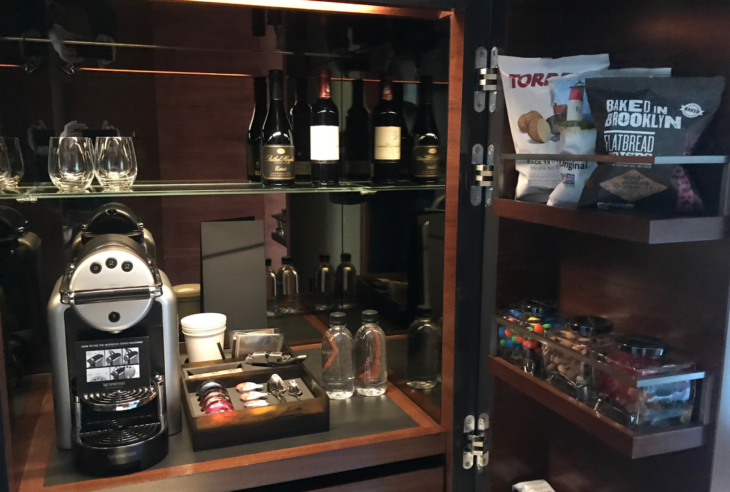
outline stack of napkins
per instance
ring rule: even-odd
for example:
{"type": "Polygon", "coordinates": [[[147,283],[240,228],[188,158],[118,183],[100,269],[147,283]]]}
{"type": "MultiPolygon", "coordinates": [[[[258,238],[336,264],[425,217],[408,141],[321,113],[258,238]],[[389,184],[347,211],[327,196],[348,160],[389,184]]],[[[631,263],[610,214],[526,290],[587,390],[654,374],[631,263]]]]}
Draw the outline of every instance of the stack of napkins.
{"type": "Polygon", "coordinates": [[[516,484],[512,486],[513,491],[518,492],[556,492],[545,480],[534,480],[536,481],[523,482],[516,484]]]}

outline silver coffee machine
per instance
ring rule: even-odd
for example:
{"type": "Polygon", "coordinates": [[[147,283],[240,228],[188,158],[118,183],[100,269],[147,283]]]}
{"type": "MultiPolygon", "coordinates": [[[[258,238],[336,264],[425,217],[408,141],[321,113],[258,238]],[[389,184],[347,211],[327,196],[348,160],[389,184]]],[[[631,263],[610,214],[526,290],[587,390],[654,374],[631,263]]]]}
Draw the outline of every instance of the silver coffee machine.
{"type": "Polygon", "coordinates": [[[181,415],[176,298],[167,276],[156,267],[153,238],[128,207],[120,204],[107,204],[96,212],[74,241],[72,258],[63,277],[56,284],[48,308],[52,355],[54,400],[58,446],[63,449],[72,449],[77,470],[96,475],[126,473],[146,468],[160,461],[168,453],[168,436],[181,430],[181,415]]]}

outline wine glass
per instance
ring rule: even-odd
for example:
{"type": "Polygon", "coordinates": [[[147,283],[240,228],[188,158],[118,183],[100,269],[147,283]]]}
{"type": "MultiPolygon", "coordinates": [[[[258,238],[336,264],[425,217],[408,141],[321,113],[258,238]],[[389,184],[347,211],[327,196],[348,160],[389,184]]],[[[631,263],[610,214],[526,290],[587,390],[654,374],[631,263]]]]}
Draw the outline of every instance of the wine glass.
{"type": "Polygon", "coordinates": [[[49,146],[48,171],[54,185],[62,192],[84,192],[90,185],[94,176],[94,154],[92,140],[86,137],[54,137],[50,139],[49,146]]]}
{"type": "Polygon", "coordinates": [[[24,174],[24,166],[20,142],[19,138],[5,137],[0,139],[0,160],[4,160],[7,170],[7,174],[2,183],[3,187],[8,190],[17,190],[18,185],[24,174]]]}
{"type": "Polygon", "coordinates": [[[9,161],[7,156],[4,152],[0,151],[0,189],[4,189],[7,177],[8,177],[10,168],[9,161]]]}
{"type": "Polygon", "coordinates": [[[137,164],[132,137],[115,137],[96,137],[96,154],[97,160],[95,170],[96,177],[105,191],[129,191],[137,175],[137,164]]]}

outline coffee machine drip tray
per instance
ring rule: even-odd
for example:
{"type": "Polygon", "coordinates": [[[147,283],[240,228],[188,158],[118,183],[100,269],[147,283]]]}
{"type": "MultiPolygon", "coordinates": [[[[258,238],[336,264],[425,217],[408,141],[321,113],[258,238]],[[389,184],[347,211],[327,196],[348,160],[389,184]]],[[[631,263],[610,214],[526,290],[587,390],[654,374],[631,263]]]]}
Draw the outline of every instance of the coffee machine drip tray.
{"type": "Polygon", "coordinates": [[[115,448],[121,446],[126,446],[147,441],[153,437],[160,431],[161,423],[153,416],[139,416],[137,417],[132,417],[85,424],[84,429],[79,435],[82,444],[92,448],[115,448]]]}
{"type": "Polygon", "coordinates": [[[81,399],[83,404],[92,409],[98,411],[119,411],[131,409],[144,405],[148,403],[158,396],[155,387],[149,387],[120,391],[101,393],[82,394],[81,399]]]}

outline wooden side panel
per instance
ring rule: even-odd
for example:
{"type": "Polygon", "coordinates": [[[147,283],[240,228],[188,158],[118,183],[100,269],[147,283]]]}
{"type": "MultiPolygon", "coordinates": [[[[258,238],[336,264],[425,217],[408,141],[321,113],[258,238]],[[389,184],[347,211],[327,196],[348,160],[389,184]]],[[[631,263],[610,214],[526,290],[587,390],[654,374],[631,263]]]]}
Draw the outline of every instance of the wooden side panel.
{"type": "MultiPolygon", "coordinates": [[[[532,245],[513,243],[519,251],[504,251],[500,241],[500,265],[502,300],[513,301],[522,296],[554,292],[566,314],[594,314],[612,318],[620,332],[653,334],[667,339],[675,349],[720,375],[726,354],[728,290],[730,267],[727,259],[728,241],[649,246],[573,232],[560,231],[552,238],[531,236],[532,245]],[[529,261],[542,255],[552,258],[552,266],[532,271],[518,260],[529,261]],[[522,282],[510,276],[522,273],[522,282]]],[[[730,75],[727,23],[730,13],[727,3],[713,0],[694,5],[678,0],[651,0],[643,2],[601,0],[579,5],[573,0],[546,2],[530,0],[519,2],[501,2],[509,5],[506,20],[506,39],[500,46],[507,55],[527,57],[556,57],[592,53],[610,53],[612,67],[671,67],[675,76],[701,76],[730,75]]],[[[627,459],[559,416],[543,424],[550,434],[547,478],[557,490],[568,492],[618,491],[635,492],[652,490],[706,492],[710,489],[713,461],[712,442],[702,448],[637,460],[627,459]]],[[[730,123],[730,99],[724,97],[721,109],[701,141],[696,153],[726,154],[730,148],[725,134],[730,123]]],[[[711,211],[717,204],[720,168],[693,168],[698,187],[711,211]]],[[[509,160],[504,197],[512,197],[517,176],[509,160]]],[[[504,225],[521,231],[505,231],[525,240],[535,226],[524,224],[504,225]]],[[[502,153],[513,149],[507,130],[502,153]]],[[[531,441],[522,444],[523,453],[531,453],[531,441]]],[[[712,419],[723,417],[717,413],[717,391],[712,419]]]]}
{"type": "Polygon", "coordinates": [[[512,484],[535,479],[547,476],[549,452],[549,434],[545,431],[552,414],[548,409],[500,380],[496,380],[494,386],[494,408],[490,419],[491,437],[492,441],[490,455],[490,492],[510,492],[512,484]]]}
{"type": "Polygon", "coordinates": [[[457,260],[457,224],[459,205],[462,92],[462,85],[464,20],[462,14],[454,13],[451,17],[450,57],[449,76],[448,135],[446,187],[443,294],[442,382],[441,425],[446,430],[447,442],[447,454],[446,477],[451,476],[453,438],[454,396],[454,364],[457,288],[456,282],[457,260]]]}

